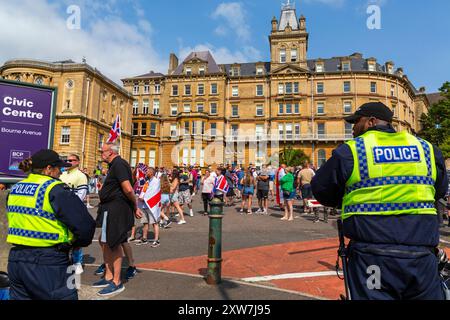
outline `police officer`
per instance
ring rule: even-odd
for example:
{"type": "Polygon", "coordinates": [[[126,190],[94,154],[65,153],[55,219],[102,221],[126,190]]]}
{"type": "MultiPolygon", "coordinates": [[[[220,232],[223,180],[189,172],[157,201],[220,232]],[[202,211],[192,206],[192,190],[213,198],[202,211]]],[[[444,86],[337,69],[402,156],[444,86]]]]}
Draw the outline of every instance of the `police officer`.
{"type": "Polygon", "coordinates": [[[71,274],[69,256],[70,247],[85,247],[91,243],[95,229],[95,222],[80,199],[65,185],[58,179],[61,174],[61,167],[71,166],[60,159],[57,153],[51,150],[42,150],[20,164],[19,168],[25,172],[30,172],[29,176],[25,179],[13,186],[7,202],[9,228],[7,242],[13,245],[8,259],[8,271],[10,279],[10,299],[15,300],[60,300],[78,300],[77,290],[69,278],[71,274]]]}
{"type": "Polygon", "coordinates": [[[439,221],[434,202],[446,194],[447,186],[447,178],[445,174],[445,164],[441,151],[430,143],[404,131],[397,133],[391,125],[393,113],[386,105],[376,102],[362,105],[353,115],[345,118],[347,122],[354,124],[353,131],[354,139],[338,147],[333,153],[332,157],[320,168],[312,182],[313,195],[324,205],[331,207],[342,206],[342,216],[345,236],[351,240],[348,249],[348,277],[351,296],[355,300],[378,299],[384,300],[405,299],[444,299],[435,250],[439,243],[439,221]]]}

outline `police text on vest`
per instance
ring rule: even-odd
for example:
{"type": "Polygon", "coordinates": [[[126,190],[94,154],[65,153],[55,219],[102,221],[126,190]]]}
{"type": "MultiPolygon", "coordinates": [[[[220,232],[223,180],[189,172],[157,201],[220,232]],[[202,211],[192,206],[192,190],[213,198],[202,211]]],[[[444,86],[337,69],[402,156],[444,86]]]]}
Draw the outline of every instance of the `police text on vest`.
{"type": "Polygon", "coordinates": [[[420,162],[420,155],[419,150],[417,146],[392,146],[388,147],[373,147],[374,162],[377,164],[386,163],[392,163],[415,162],[420,162]]]}

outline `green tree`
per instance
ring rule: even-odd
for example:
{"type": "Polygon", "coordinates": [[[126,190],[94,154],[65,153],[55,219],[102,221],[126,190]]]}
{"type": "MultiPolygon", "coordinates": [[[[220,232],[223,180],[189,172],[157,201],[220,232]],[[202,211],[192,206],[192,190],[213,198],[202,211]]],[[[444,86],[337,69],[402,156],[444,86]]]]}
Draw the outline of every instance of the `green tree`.
{"type": "Polygon", "coordinates": [[[301,165],[306,161],[310,162],[310,158],[305,154],[303,150],[297,149],[293,149],[291,145],[287,147],[285,145],[283,149],[279,154],[279,158],[280,164],[284,163],[288,166],[297,166],[301,165]]]}
{"type": "Polygon", "coordinates": [[[428,114],[422,114],[420,121],[422,124],[422,130],[418,135],[438,146],[442,151],[445,158],[450,158],[450,82],[446,82],[439,90],[443,98],[440,102],[433,104],[430,108],[428,114]]]}

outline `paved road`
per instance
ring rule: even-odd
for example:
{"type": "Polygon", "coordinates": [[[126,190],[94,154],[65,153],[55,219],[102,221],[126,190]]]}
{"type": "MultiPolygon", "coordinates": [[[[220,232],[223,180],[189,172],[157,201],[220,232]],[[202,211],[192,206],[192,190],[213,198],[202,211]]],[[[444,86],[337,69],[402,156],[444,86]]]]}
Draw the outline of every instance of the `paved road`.
{"type": "MultiPolygon", "coordinates": [[[[241,215],[236,207],[226,207],[223,222],[223,236],[222,240],[223,252],[222,277],[226,279],[222,285],[216,287],[206,285],[203,279],[207,266],[208,232],[209,218],[198,213],[202,206],[199,195],[194,197],[194,217],[186,216],[187,224],[183,225],[172,224],[170,229],[161,230],[161,246],[153,249],[149,245],[133,246],[134,257],[141,272],[126,285],[126,291],[113,299],[217,299],[221,300],[246,299],[269,300],[284,299],[337,299],[343,291],[343,282],[337,278],[334,270],[338,242],[336,238],[336,217],[331,217],[328,225],[323,222],[313,223],[311,215],[305,216],[297,209],[296,218],[293,222],[281,221],[281,212],[273,207],[269,210],[269,215],[241,215]]],[[[90,247],[85,249],[85,261],[88,265],[82,278],[83,288],[81,296],[86,299],[95,299],[95,291],[86,286],[99,278],[92,275],[95,266],[103,262],[98,242],[94,242],[90,247]]],[[[450,243],[448,228],[442,231],[442,240],[450,243]]],[[[95,216],[95,209],[91,209],[91,213],[95,216]]]]}

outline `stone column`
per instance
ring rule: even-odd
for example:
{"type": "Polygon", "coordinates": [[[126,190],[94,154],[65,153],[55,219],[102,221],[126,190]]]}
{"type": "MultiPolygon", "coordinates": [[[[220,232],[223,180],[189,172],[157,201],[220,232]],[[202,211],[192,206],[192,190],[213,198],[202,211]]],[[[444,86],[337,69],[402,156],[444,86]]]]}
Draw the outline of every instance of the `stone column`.
{"type": "Polygon", "coordinates": [[[6,205],[6,201],[7,195],[9,191],[0,191],[0,271],[7,271],[7,265],[8,257],[10,246],[6,242],[7,232],[8,226],[6,212],[7,214],[6,205]]]}

